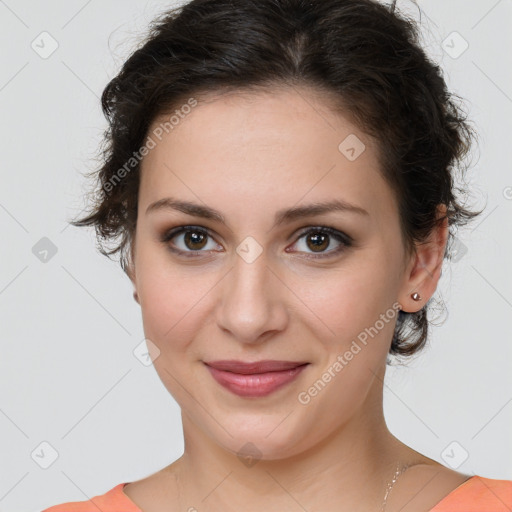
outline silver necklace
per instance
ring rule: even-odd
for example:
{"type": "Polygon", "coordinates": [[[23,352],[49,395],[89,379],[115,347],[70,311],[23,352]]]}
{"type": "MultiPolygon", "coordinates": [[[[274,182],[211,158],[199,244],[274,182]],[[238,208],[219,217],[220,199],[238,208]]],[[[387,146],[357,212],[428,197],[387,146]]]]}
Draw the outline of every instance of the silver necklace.
{"type": "Polygon", "coordinates": [[[400,474],[401,474],[411,465],[406,465],[401,468],[400,467],[400,463],[397,463],[397,468],[395,472],[392,480],[388,483],[386,492],[383,503],[382,502],[382,507],[380,512],[384,512],[389,494],[400,474]]]}

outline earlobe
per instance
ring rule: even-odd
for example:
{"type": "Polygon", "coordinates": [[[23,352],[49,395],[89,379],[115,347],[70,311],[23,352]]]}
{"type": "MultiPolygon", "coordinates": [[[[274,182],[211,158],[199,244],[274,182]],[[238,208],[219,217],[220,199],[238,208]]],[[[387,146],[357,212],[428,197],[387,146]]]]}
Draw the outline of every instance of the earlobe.
{"type": "Polygon", "coordinates": [[[440,277],[448,235],[448,220],[446,216],[446,206],[443,204],[438,207],[437,223],[427,240],[416,245],[414,258],[407,271],[407,278],[402,288],[400,302],[403,305],[402,310],[406,312],[416,312],[423,307],[430,297],[434,294],[440,277]]]}

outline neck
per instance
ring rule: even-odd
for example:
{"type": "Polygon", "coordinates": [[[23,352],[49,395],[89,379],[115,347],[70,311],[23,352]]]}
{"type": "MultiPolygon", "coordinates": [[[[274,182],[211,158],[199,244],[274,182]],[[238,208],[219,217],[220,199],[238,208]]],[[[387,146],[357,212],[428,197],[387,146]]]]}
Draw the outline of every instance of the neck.
{"type": "Polygon", "coordinates": [[[262,459],[244,464],[237,455],[216,443],[191,421],[186,413],[182,413],[185,443],[184,455],[170,466],[178,479],[182,501],[185,511],[190,507],[197,509],[258,511],[264,509],[270,511],[286,510],[300,505],[305,510],[341,511],[370,510],[380,511],[388,483],[392,480],[398,462],[411,465],[412,451],[397,439],[387,429],[382,409],[382,385],[372,391],[365,402],[349,421],[318,442],[291,456],[272,460],[262,459]]]}

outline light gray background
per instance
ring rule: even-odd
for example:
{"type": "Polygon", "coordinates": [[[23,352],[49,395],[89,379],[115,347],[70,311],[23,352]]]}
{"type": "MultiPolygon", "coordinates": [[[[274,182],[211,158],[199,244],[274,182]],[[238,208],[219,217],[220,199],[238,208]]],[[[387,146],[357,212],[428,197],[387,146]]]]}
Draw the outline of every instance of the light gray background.
{"type": "MultiPolygon", "coordinates": [[[[93,231],[71,227],[67,222],[84,208],[84,173],[98,167],[93,158],[106,123],[100,111],[99,95],[147,28],[148,21],[172,2],[132,0],[46,1],[0,0],[1,64],[0,68],[1,150],[0,227],[0,307],[1,329],[0,379],[0,510],[33,511],[66,501],[85,500],[123,482],[139,479],[160,469],[181,455],[183,447],[179,407],[162,385],[152,366],[144,366],[132,353],[144,340],[139,306],[132,300],[132,286],[119,267],[96,251],[93,231]],[[43,236],[55,244],[58,252],[43,263],[31,250],[43,236]],[[41,40],[43,30],[58,42],[57,51],[43,59],[30,44],[50,49],[50,39],[41,40]],[[47,442],[59,456],[51,465],[52,451],[47,442]]],[[[487,202],[486,212],[459,238],[467,250],[443,275],[439,290],[450,312],[445,324],[432,330],[431,346],[405,368],[390,369],[386,378],[385,411],[390,430],[404,442],[428,456],[463,472],[493,478],[512,479],[512,389],[510,321],[512,317],[512,274],[510,269],[512,202],[510,151],[512,127],[512,72],[510,64],[512,0],[421,1],[426,49],[443,66],[450,89],[463,96],[480,134],[480,146],[468,177],[480,206],[487,202]],[[470,47],[455,59],[446,52],[460,53],[463,42],[453,31],[457,31],[470,47]]],[[[398,5],[418,18],[418,12],[404,1],[398,5]]]]}

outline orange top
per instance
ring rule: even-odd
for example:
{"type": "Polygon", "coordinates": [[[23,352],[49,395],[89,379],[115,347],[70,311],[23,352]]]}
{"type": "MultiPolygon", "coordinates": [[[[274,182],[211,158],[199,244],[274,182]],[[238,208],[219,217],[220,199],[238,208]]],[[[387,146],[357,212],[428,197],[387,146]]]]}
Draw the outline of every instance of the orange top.
{"type": "MultiPolygon", "coordinates": [[[[476,475],[471,477],[456,488],[432,508],[429,512],[510,512],[512,508],[512,480],[502,480],[485,478],[476,475]]],[[[123,487],[129,483],[120,483],[104,494],[95,496],[89,501],[72,502],[55,505],[40,512],[96,512],[100,511],[105,512],[143,512],[123,491],[123,487]]]]}

